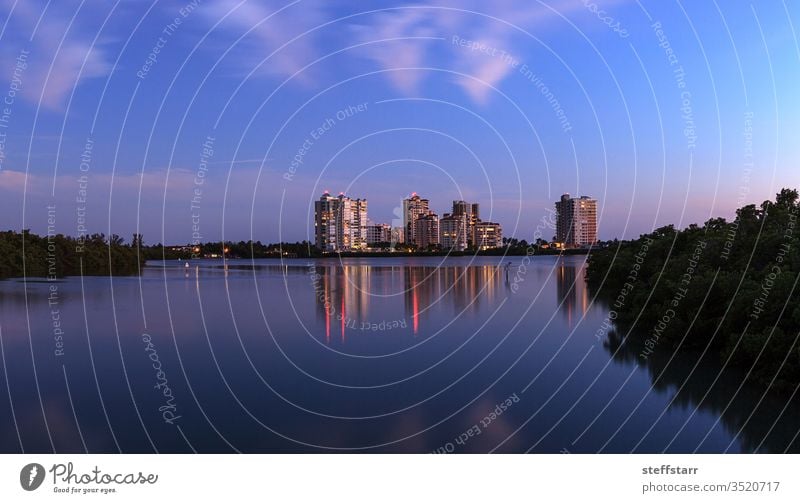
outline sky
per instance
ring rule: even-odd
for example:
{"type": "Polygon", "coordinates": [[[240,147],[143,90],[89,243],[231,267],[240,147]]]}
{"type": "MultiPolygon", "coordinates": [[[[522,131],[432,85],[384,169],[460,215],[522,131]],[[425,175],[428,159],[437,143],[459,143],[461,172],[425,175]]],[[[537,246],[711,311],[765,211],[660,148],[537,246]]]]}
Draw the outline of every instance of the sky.
{"type": "Polygon", "coordinates": [[[313,238],[313,202],[326,190],[369,200],[368,215],[374,222],[397,223],[402,199],[414,191],[429,199],[434,212],[446,213],[455,199],[481,203],[481,218],[502,223],[505,236],[551,238],[550,212],[562,192],[598,199],[600,239],[632,238],[668,223],[683,227],[719,216],[731,219],[737,207],[771,198],[783,187],[799,187],[800,4],[783,0],[746,1],[608,0],[441,0],[424,2],[319,0],[70,1],[58,2],[0,0],[0,228],[65,233],[143,234],[145,244],[227,240],[294,241],[313,238]]]}

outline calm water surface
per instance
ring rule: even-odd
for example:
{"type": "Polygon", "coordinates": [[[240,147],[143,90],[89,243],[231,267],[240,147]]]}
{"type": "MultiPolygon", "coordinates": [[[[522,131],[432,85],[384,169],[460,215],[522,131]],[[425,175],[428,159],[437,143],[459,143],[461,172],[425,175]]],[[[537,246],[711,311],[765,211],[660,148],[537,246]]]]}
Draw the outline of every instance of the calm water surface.
{"type": "Polygon", "coordinates": [[[399,258],[227,261],[150,263],[141,277],[64,279],[58,282],[10,280],[0,282],[0,384],[0,452],[323,452],[346,451],[385,452],[769,452],[799,452],[800,406],[788,396],[765,395],[760,388],[743,384],[740,372],[721,372],[718,362],[698,362],[697,357],[658,350],[647,362],[637,359],[637,350],[609,339],[602,329],[608,312],[583,285],[584,257],[536,257],[524,268],[520,257],[399,258]]]}

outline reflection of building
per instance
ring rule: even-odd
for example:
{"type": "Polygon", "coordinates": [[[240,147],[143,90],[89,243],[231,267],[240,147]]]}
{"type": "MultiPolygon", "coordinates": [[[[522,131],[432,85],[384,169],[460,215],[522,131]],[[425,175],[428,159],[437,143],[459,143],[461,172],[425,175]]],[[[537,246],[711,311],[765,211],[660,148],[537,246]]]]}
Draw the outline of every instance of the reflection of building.
{"type": "Polygon", "coordinates": [[[411,321],[412,330],[415,335],[418,332],[420,324],[420,317],[422,313],[427,312],[431,305],[440,295],[437,281],[434,274],[435,268],[427,267],[403,267],[405,308],[407,316],[411,321]]]}
{"type": "Polygon", "coordinates": [[[318,318],[324,320],[326,340],[330,342],[331,332],[340,332],[343,341],[347,328],[357,326],[361,321],[366,320],[369,309],[370,294],[371,270],[370,266],[315,266],[312,278],[315,293],[318,318]]]}
{"type": "Polygon", "coordinates": [[[322,250],[328,252],[358,250],[366,248],[367,242],[367,199],[351,199],[342,193],[337,197],[333,197],[326,191],[315,204],[315,238],[316,246],[322,250]]]}
{"type": "Polygon", "coordinates": [[[463,214],[457,215],[446,214],[439,220],[440,243],[442,248],[450,250],[461,251],[467,249],[467,232],[468,226],[467,215],[463,214]]]}
{"type": "Polygon", "coordinates": [[[429,213],[429,200],[420,198],[415,192],[411,197],[403,200],[403,221],[405,232],[405,242],[409,244],[418,244],[415,225],[417,219],[421,216],[429,213]]]}
{"type": "Polygon", "coordinates": [[[405,267],[364,265],[314,265],[308,270],[313,288],[317,317],[327,342],[346,341],[347,331],[362,331],[363,324],[376,323],[390,319],[402,320],[402,328],[418,334],[422,321],[439,320],[443,325],[467,311],[476,312],[482,302],[494,303],[500,291],[503,275],[501,269],[493,265],[479,266],[409,266],[405,267]],[[399,313],[386,309],[387,301],[391,305],[400,300],[399,295],[404,301],[405,317],[396,318],[399,313]],[[448,310],[442,318],[442,309],[448,310]]]}
{"type": "Polygon", "coordinates": [[[367,226],[366,233],[366,243],[369,245],[373,245],[379,243],[389,243],[391,240],[391,227],[387,224],[371,224],[367,226]]]}
{"type": "Polygon", "coordinates": [[[457,317],[467,310],[477,310],[482,300],[492,302],[497,294],[503,276],[496,266],[464,266],[436,267],[424,266],[404,268],[405,289],[404,294],[407,317],[411,320],[411,325],[414,333],[418,332],[421,322],[432,309],[437,309],[437,305],[453,305],[452,315],[457,317]]]}
{"type": "Polygon", "coordinates": [[[455,310],[453,314],[457,316],[465,310],[477,310],[482,301],[492,302],[497,294],[499,285],[502,279],[502,272],[495,266],[472,266],[439,268],[440,274],[445,278],[443,282],[448,295],[452,300],[455,310]]]}
{"type": "Polygon", "coordinates": [[[571,198],[569,194],[564,194],[559,201],[555,203],[557,215],[556,230],[556,241],[570,247],[576,247],[589,246],[597,242],[597,201],[587,196],[582,196],[578,198],[571,198]]]}
{"type": "Polygon", "coordinates": [[[437,246],[439,243],[439,221],[438,217],[435,213],[429,212],[428,213],[417,217],[414,224],[416,245],[418,249],[427,249],[432,246],[437,246]]]}
{"type": "Polygon", "coordinates": [[[501,247],[502,245],[502,228],[499,223],[479,221],[475,223],[473,241],[477,249],[482,250],[501,247]]]}
{"type": "Polygon", "coordinates": [[[561,312],[566,316],[570,326],[572,325],[573,317],[579,317],[584,315],[588,308],[589,299],[583,276],[583,269],[579,266],[562,262],[557,266],[556,273],[556,285],[557,299],[560,305],[561,312]]]}

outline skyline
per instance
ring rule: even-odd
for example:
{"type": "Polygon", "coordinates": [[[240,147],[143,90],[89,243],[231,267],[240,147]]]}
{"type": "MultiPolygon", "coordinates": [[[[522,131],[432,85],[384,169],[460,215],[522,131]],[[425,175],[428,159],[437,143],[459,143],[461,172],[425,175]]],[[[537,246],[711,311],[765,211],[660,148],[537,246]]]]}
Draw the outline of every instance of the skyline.
{"type": "Polygon", "coordinates": [[[750,4],[691,5],[622,1],[594,2],[618,25],[608,26],[581,0],[531,4],[515,1],[488,7],[478,2],[380,2],[364,13],[355,3],[293,2],[179,2],[113,7],[91,0],[81,8],[33,2],[14,6],[0,23],[0,68],[5,68],[0,86],[0,205],[2,229],[47,230],[47,205],[56,205],[56,231],[76,236],[80,217],[89,233],[143,234],[147,243],[191,242],[193,226],[200,225],[204,241],[257,239],[265,242],[312,240],[313,202],[325,187],[370,194],[375,222],[390,222],[401,195],[424,189],[432,199],[479,201],[487,220],[503,223],[506,235],[527,239],[561,193],[590,194],[598,200],[600,239],[632,238],[669,223],[681,228],[719,216],[732,220],[736,208],[770,199],[783,187],[798,187],[799,146],[793,141],[800,110],[794,84],[800,79],[800,50],[794,36],[800,17],[798,6],[778,1],[750,4]]]}
{"type": "MultiPolygon", "coordinates": [[[[430,208],[430,200],[422,197],[416,191],[401,200],[401,205],[393,209],[394,218],[389,222],[380,222],[368,217],[368,199],[361,196],[354,198],[341,192],[335,197],[326,189],[314,204],[313,243],[321,253],[332,253],[358,251],[378,251],[389,245],[393,252],[397,246],[404,248],[414,247],[418,250],[441,249],[462,252],[468,249],[486,250],[500,247],[503,241],[502,224],[480,219],[480,204],[459,200],[453,200],[451,212],[443,212],[441,216],[430,208]]],[[[192,245],[196,246],[201,243],[195,240],[192,245]]]]}

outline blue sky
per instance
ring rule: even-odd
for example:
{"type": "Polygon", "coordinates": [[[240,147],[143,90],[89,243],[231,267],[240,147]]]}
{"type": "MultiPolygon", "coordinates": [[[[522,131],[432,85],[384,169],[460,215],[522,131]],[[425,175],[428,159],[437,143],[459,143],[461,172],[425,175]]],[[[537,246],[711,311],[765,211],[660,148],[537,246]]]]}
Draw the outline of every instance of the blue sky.
{"type": "Polygon", "coordinates": [[[0,15],[0,117],[6,116],[0,134],[0,227],[46,232],[48,205],[56,205],[56,230],[74,236],[82,223],[89,231],[129,235],[139,229],[147,242],[187,243],[197,231],[204,239],[302,240],[310,236],[312,203],[325,189],[368,199],[371,220],[391,223],[401,199],[414,191],[428,198],[441,214],[458,198],[481,202],[483,217],[503,223],[506,234],[531,239],[538,224],[545,238],[553,234],[539,223],[562,192],[594,196],[601,202],[600,238],[633,237],[670,222],[682,227],[715,216],[732,217],[735,207],[772,197],[782,186],[798,187],[798,125],[800,74],[800,6],[793,2],[569,0],[484,2],[445,0],[432,2],[274,1],[45,2],[2,0],[0,15]]]}

